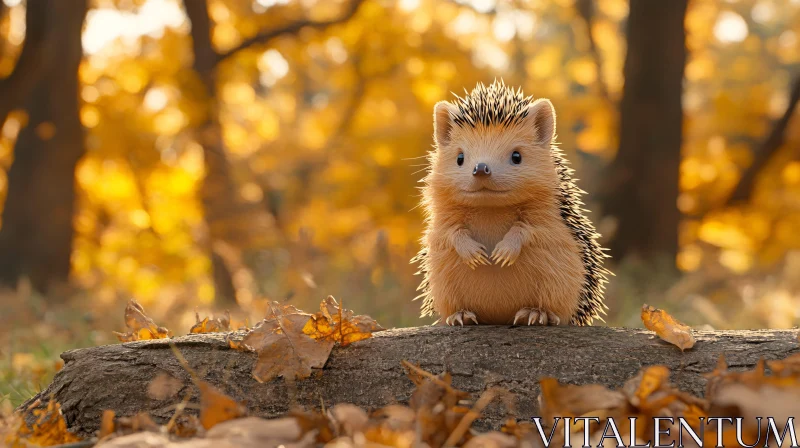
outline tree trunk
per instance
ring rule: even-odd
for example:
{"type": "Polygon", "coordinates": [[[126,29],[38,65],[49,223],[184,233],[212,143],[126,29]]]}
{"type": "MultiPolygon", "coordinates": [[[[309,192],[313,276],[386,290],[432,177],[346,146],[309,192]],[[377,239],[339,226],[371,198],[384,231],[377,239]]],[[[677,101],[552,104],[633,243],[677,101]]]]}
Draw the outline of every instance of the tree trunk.
{"type": "MultiPolygon", "coordinates": [[[[257,355],[230,349],[223,333],[184,336],[169,340],[144,341],[75,350],[61,354],[66,364],[49,386],[23,405],[20,410],[39,399],[43,406],[51,397],[59,402],[70,430],[82,436],[92,435],[99,427],[103,410],[114,410],[117,416],[130,416],[144,410],[162,424],[174,415],[175,407],[188,393],[197,404],[197,391],[169,345],[173,343],[200,377],[240,401],[246,400],[250,415],[273,417],[281,415],[294,405],[318,409],[322,403],[327,408],[338,403],[351,403],[369,410],[408,400],[414,388],[400,363],[406,360],[436,374],[446,371],[452,373],[454,387],[469,392],[473,400],[489,387],[499,386],[507,389],[516,396],[518,418],[526,419],[538,413],[539,377],[548,376],[570,384],[598,383],[616,389],[645,366],[665,364],[671,371],[671,381],[682,390],[702,397],[706,383],[703,373],[712,371],[723,353],[732,370],[751,370],[760,359],[782,359],[799,351],[794,330],[732,331],[697,331],[695,347],[685,352],[654,337],[652,332],[639,329],[598,327],[529,327],[483,326],[451,327],[437,326],[387,330],[370,339],[334,349],[324,369],[292,385],[278,379],[268,383],[259,383],[250,375],[257,355]],[[174,378],[179,386],[173,397],[159,400],[148,397],[148,384],[161,373],[174,378]]],[[[478,428],[498,427],[507,415],[500,404],[489,407],[478,428]]],[[[190,407],[185,412],[198,412],[190,407]]]]}
{"type": "Polygon", "coordinates": [[[645,260],[667,257],[674,261],[678,248],[678,228],[680,216],[677,206],[682,133],[682,83],[686,57],[684,19],[688,0],[655,1],[645,0],[631,0],[627,28],[627,53],[624,69],[625,82],[621,104],[620,144],[617,156],[608,169],[601,192],[604,215],[615,217],[617,226],[609,246],[611,256],[620,259],[633,255],[645,260]]]}
{"type": "Polygon", "coordinates": [[[229,218],[236,203],[236,188],[231,176],[231,167],[223,146],[221,126],[219,120],[219,104],[215,73],[215,67],[218,57],[211,40],[211,24],[206,0],[184,0],[184,7],[191,24],[192,45],[194,57],[193,68],[203,85],[207,108],[204,121],[196,131],[196,137],[203,148],[204,160],[206,172],[201,188],[201,197],[208,230],[208,251],[211,258],[216,302],[221,305],[236,304],[235,295],[236,290],[232,278],[232,274],[223,257],[214,250],[215,241],[224,240],[224,221],[229,218]]]}
{"type": "MultiPolygon", "coordinates": [[[[51,36],[55,30],[54,24],[50,22],[57,19],[52,13],[48,13],[47,9],[51,0],[32,0],[28,3],[32,6],[26,8],[26,29],[25,40],[17,62],[11,74],[0,82],[0,123],[4,123],[9,112],[22,106],[22,102],[28,97],[39,79],[49,66],[54,42],[51,36]]],[[[2,17],[2,10],[0,10],[0,17],[2,17]]]]}
{"type": "Polygon", "coordinates": [[[20,278],[28,276],[37,290],[46,291],[51,285],[68,281],[72,247],[75,194],[74,175],[76,164],[85,153],[83,129],[79,117],[79,91],[78,68],[82,58],[81,34],[83,21],[87,8],[87,1],[33,0],[28,3],[28,20],[38,20],[47,15],[50,29],[46,44],[52,51],[48,65],[58,69],[47,70],[36,84],[28,101],[28,124],[20,134],[14,150],[14,160],[8,174],[8,193],[3,212],[0,242],[0,283],[14,287],[20,278]]]}

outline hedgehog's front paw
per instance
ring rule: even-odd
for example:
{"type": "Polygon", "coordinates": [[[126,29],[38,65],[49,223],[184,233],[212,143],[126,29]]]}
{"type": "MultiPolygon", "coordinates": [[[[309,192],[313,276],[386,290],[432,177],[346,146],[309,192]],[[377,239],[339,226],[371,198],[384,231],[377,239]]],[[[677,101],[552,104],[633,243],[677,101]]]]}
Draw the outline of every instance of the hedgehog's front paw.
{"type": "Polygon", "coordinates": [[[470,268],[474,269],[479,265],[490,265],[485,246],[475,241],[470,238],[465,240],[454,248],[460,257],[470,268]]]}
{"type": "Polygon", "coordinates": [[[469,320],[475,323],[473,324],[478,324],[478,322],[475,314],[472,312],[464,310],[461,310],[447,317],[445,321],[448,326],[454,326],[456,323],[462,326],[466,323],[470,324],[469,320]]]}
{"type": "Polygon", "coordinates": [[[507,238],[500,241],[495,247],[492,253],[491,258],[495,264],[501,264],[501,267],[512,266],[517,259],[521,251],[521,244],[515,239],[509,239],[507,238]]]}
{"type": "Polygon", "coordinates": [[[517,325],[518,320],[523,326],[527,321],[527,325],[555,326],[560,325],[560,318],[552,312],[544,310],[529,308],[524,308],[516,313],[514,320],[514,325],[517,325]]]}

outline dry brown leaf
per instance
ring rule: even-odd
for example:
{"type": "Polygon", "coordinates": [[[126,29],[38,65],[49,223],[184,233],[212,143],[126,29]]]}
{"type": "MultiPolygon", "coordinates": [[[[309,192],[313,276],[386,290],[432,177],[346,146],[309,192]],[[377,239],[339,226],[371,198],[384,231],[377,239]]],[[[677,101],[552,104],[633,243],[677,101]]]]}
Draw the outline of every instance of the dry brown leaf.
{"type": "Polygon", "coordinates": [[[222,422],[239,418],[245,416],[247,412],[246,408],[240,403],[234,400],[207,382],[200,380],[195,380],[200,392],[200,424],[207,430],[222,422]]]}
{"type": "Polygon", "coordinates": [[[352,404],[344,403],[336,405],[329,410],[329,414],[336,427],[336,433],[341,435],[352,436],[356,433],[362,432],[368,423],[369,418],[366,412],[362,409],[352,404]]]}
{"type": "Polygon", "coordinates": [[[190,333],[196,334],[222,332],[228,332],[231,330],[230,325],[231,320],[229,311],[226,310],[223,315],[214,319],[207,317],[201,320],[198,313],[196,311],[196,324],[190,329],[190,333]]]}
{"type": "Polygon", "coordinates": [[[18,448],[33,446],[49,446],[77,442],[82,439],[69,432],[61,410],[60,404],[51,397],[46,407],[33,410],[32,413],[34,420],[33,424],[29,426],[26,422],[24,418],[20,420],[20,425],[16,433],[9,435],[5,442],[11,447],[18,448]]]}
{"type": "Polygon", "coordinates": [[[148,384],[147,395],[151,398],[157,400],[163,400],[175,396],[183,386],[183,382],[175,378],[171,375],[165,372],[161,372],[148,384]]]}
{"type": "Polygon", "coordinates": [[[320,311],[312,316],[305,326],[303,332],[313,338],[319,340],[338,342],[343,346],[371,337],[373,332],[384,330],[375,320],[368,316],[362,315],[355,316],[353,311],[344,309],[333,296],[329,296],[320,303],[320,311]]]}
{"type": "Polygon", "coordinates": [[[408,376],[416,386],[415,392],[413,392],[409,401],[409,407],[416,411],[427,407],[432,408],[441,403],[446,410],[455,407],[460,401],[469,397],[468,393],[454,388],[452,385],[452,376],[449,372],[439,376],[434,375],[427,371],[404,360],[401,363],[406,370],[408,376]]]}
{"type": "Polygon", "coordinates": [[[654,332],[662,339],[678,347],[683,351],[692,348],[695,343],[695,339],[692,333],[691,328],[676,320],[663,310],[657,309],[644,304],[641,313],[641,318],[646,328],[654,332]]]}
{"type": "Polygon", "coordinates": [[[462,446],[465,448],[513,448],[518,446],[518,441],[513,437],[507,434],[500,432],[494,431],[492,432],[484,433],[474,437],[462,446]]]}
{"type": "Polygon", "coordinates": [[[718,359],[717,364],[712,372],[702,374],[703,377],[707,379],[705,395],[706,399],[711,399],[725,379],[728,373],[727,364],[723,353],[718,359]]]}
{"type": "Polygon", "coordinates": [[[288,412],[287,416],[294,417],[301,428],[303,434],[312,433],[316,434],[316,442],[321,444],[329,442],[334,439],[335,429],[331,420],[325,415],[319,412],[311,411],[306,411],[299,408],[294,408],[288,412]]]}
{"type": "MultiPolygon", "coordinates": [[[[660,365],[647,367],[643,369],[634,377],[628,380],[623,386],[622,391],[628,398],[629,402],[634,406],[638,408],[650,408],[649,402],[653,401],[653,396],[655,392],[660,391],[666,388],[668,392],[672,392],[668,382],[669,376],[669,368],[660,365]]],[[[662,397],[655,397],[657,399],[662,397]]]]}
{"type": "Polygon", "coordinates": [[[159,432],[161,427],[153,421],[151,417],[145,412],[140,412],[131,417],[120,417],[116,419],[115,427],[115,431],[120,434],[129,434],[142,431],[159,432]]]}
{"type": "Polygon", "coordinates": [[[778,376],[800,376],[800,353],[796,353],[782,360],[776,360],[768,361],[767,363],[771,371],[778,376]]]}
{"type": "Polygon", "coordinates": [[[255,448],[284,446],[285,448],[314,447],[314,433],[304,433],[296,418],[284,417],[270,420],[254,417],[247,417],[218,424],[206,433],[206,438],[217,443],[223,443],[238,447],[251,447],[255,448]]]}
{"type": "Polygon", "coordinates": [[[248,332],[240,342],[229,340],[229,345],[235,349],[258,352],[258,359],[253,368],[252,375],[258,382],[267,382],[279,376],[289,379],[301,379],[309,377],[315,368],[322,368],[330,355],[334,342],[325,340],[316,340],[303,333],[303,329],[310,318],[310,314],[305,313],[290,305],[282,305],[274,301],[266,318],[248,332]]]}
{"type": "Polygon", "coordinates": [[[577,417],[593,411],[623,407],[626,401],[624,396],[619,391],[612,391],[604,386],[596,384],[579,386],[567,384],[562,385],[554,378],[546,377],[540,379],[541,395],[541,408],[542,416],[549,421],[557,417],[577,417]]]}
{"type": "Polygon", "coordinates": [[[405,447],[409,448],[413,445],[416,438],[415,423],[417,417],[416,412],[407,406],[399,405],[389,405],[373,412],[371,416],[371,422],[368,428],[363,432],[366,440],[375,444],[396,447],[405,447]]]}
{"type": "Polygon", "coordinates": [[[143,308],[135,299],[131,299],[128,303],[125,309],[125,324],[130,331],[126,333],[113,332],[121,342],[127,342],[140,340],[161,339],[167,338],[172,336],[172,332],[164,327],[157,326],[153,320],[146,315],[143,308]]]}

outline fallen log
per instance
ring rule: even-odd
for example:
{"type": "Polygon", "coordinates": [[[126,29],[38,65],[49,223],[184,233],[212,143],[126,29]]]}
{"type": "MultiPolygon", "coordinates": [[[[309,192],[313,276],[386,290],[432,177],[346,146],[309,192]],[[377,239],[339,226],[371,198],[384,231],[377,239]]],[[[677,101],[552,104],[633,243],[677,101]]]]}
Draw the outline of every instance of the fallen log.
{"type": "MultiPolygon", "coordinates": [[[[407,401],[414,387],[400,363],[404,359],[434,373],[452,372],[454,386],[470,393],[475,400],[487,387],[500,386],[516,395],[516,418],[526,419],[537,414],[538,379],[546,375],[571,384],[599,383],[616,389],[645,366],[660,364],[670,368],[672,382],[683,390],[702,397],[706,381],[702,374],[712,370],[723,353],[732,371],[752,369],[759,359],[781,359],[799,351],[796,330],[697,331],[695,347],[685,352],[656,338],[653,333],[639,329],[599,327],[538,327],[468,326],[464,327],[425,327],[386,330],[369,339],[344,347],[336,347],[324,368],[308,379],[289,384],[280,379],[260,384],[250,374],[257,355],[230,349],[223,333],[181,336],[171,340],[201,378],[238,400],[245,401],[251,415],[270,417],[282,416],[293,404],[312,409],[339,403],[351,403],[369,410],[407,401]]],[[[173,415],[175,406],[188,393],[196,404],[199,395],[188,374],[175,356],[167,340],[150,340],[74,350],[61,354],[66,364],[48,387],[19,408],[23,409],[37,399],[44,403],[52,398],[60,403],[70,431],[84,437],[92,435],[99,427],[103,410],[111,409],[119,416],[130,416],[145,410],[158,422],[164,423],[173,415]],[[170,398],[159,400],[147,395],[148,385],[158,374],[168,374],[176,380],[177,393],[170,398]]],[[[488,409],[484,418],[475,425],[480,429],[497,428],[507,416],[506,407],[499,404],[488,409]]]]}

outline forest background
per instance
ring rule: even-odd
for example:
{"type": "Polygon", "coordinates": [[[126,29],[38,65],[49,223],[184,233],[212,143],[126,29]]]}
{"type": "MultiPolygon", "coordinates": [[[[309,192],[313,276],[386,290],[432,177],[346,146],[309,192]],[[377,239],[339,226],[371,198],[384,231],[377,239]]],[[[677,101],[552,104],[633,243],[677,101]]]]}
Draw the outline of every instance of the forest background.
{"type": "Polygon", "coordinates": [[[271,299],[311,311],[330,293],[348,308],[373,317],[386,327],[430,324],[418,314],[416,266],[411,265],[423,226],[417,186],[424,173],[424,156],[432,144],[433,104],[498,77],[534,96],[552,99],[558,114],[558,139],[575,169],[614,273],[607,295],[609,325],[638,326],[642,302],[664,308],[689,324],[717,328],[792,327],[800,316],[800,52],[800,0],[782,0],[6,0],[0,1],[0,276],[0,402],[8,411],[48,382],[64,349],[115,342],[110,330],[122,330],[124,303],[135,297],[159,324],[186,330],[201,316],[230,310],[235,326],[261,319],[271,299]]]}

